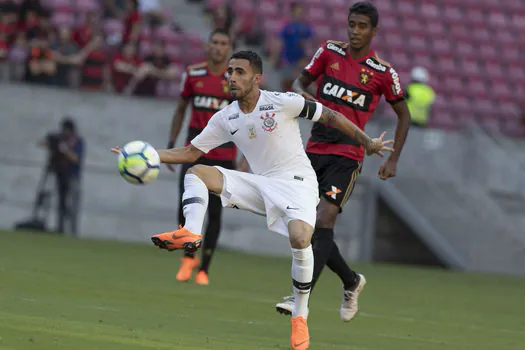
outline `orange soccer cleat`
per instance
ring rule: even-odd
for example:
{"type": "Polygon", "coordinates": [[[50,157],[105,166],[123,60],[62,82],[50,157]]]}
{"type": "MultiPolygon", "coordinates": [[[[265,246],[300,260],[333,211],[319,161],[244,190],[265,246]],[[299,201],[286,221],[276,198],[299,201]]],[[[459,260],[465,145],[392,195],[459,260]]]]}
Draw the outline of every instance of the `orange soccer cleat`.
{"type": "Polygon", "coordinates": [[[176,276],[177,281],[188,281],[191,277],[194,269],[198,267],[199,265],[199,261],[197,257],[184,257],[180,259],[182,263],[176,276]]]}
{"type": "Polygon", "coordinates": [[[200,270],[202,271],[198,271],[195,278],[195,282],[200,285],[208,285],[209,283],[209,279],[208,275],[206,271],[200,270]]]}
{"type": "Polygon", "coordinates": [[[308,328],[306,318],[302,317],[303,316],[299,316],[295,318],[291,318],[292,331],[291,332],[291,345],[292,349],[297,350],[304,350],[308,349],[310,341],[308,328]]]}
{"type": "Polygon", "coordinates": [[[202,240],[202,235],[194,234],[188,230],[180,226],[178,230],[157,234],[151,237],[152,242],[161,249],[165,249],[170,251],[179,249],[183,249],[188,252],[194,252],[201,246],[202,240]]]}

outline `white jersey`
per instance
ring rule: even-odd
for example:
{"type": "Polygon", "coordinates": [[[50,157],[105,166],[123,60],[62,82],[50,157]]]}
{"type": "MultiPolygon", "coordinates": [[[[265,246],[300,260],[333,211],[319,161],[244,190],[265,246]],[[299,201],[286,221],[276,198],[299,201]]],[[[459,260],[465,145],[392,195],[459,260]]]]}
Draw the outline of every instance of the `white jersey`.
{"type": "Polygon", "coordinates": [[[315,122],[319,120],[322,112],[322,105],[305,100],[303,96],[290,92],[284,93],[261,90],[257,104],[252,112],[246,114],[241,111],[237,101],[235,101],[214,115],[200,134],[191,141],[192,145],[205,153],[227,142],[234,142],[240,151],[244,154],[254,174],[281,179],[297,179],[317,182],[316,175],[304,150],[297,117],[307,118],[315,122]]]}

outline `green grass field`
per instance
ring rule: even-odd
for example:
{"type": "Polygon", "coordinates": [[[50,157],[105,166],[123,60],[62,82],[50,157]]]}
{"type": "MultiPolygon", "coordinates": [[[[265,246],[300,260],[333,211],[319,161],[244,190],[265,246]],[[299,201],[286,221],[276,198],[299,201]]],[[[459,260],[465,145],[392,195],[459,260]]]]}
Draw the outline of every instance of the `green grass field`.
{"type": "MultiPolygon", "coordinates": [[[[211,286],[204,287],[189,283],[177,283],[174,278],[180,254],[161,251],[149,245],[82,240],[33,234],[1,232],[0,237],[0,349],[68,349],[72,350],[113,349],[289,349],[289,319],[274,312],[274,303],[290,291],[290,260],[245,255],[224,251],[218,251],[211,272],[211,286]]],[[[405,350],[420,349],[523,349],[525,342],[525,280],[505,277],[457,273],[436,270],[380,265],[359,265],[358,270],[366,274],[369,283],[360,300],[360,316],[347,325],[339,321],[340,284],[331,272],[325,271],[311,300],[310,319],[311,349],[401,349],[405,350]]]]}

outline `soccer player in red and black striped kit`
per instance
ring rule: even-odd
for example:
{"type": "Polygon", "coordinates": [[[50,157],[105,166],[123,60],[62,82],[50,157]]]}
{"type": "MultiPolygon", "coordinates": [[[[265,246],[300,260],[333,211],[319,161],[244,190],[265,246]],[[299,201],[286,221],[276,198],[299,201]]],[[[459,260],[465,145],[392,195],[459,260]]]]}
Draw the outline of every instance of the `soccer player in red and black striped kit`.
{"type": "MultiPolygon", "coordinates": [[[[341,113],[364,130],[365,125],[375,110],[382,95],[388,101],[398,116],[398,121],[395,136],[394,151],[379,169],[378,177],[383,180],[395,176],[397,163],[407,135],[410,123],[410,116],[402,91],[398,74],[389,64],[381,60],[370,47],[371,42],[376,33],[380,15],[374,5],[368,2],[357,2],[349,9],[348,22],[349,43],[328,40],[315,54],[300,76],[293,84],[293,90],[311,100],[317,100],[328,107],[341,113]],[[305,90],[315,81],[317,85],[316,99],[308,94],[305,90]]],[[[306,151],[317,174],[321,198],[317,211],[316,227],[312,239],[314,258],[313,288],[325,264],[340,277],[343,283],[343,299],[340,311],[342,321],[350,321],[358,312],[358,297],[366,282],[364,276],[351,270],[346,263],[333,239],[334,235],[333,230],[337,216],[351,194],[361,169],[364,156],[363,148],[350,138],[326,124],[316,123],[313,127],[306,151]]],[[[276,304],[277,311],[289,315],[294,303],[293,297],[285,297],[283,302],[276,304]]]]}
{"type": "MultiPolygon", "coordinates": [[[[203,130],[212,116],[231,102],[226,73],[228,66],[228,60],[232,45],[228,32],[222,29],[216,29],[210,34],[207,49],[207,61],[188,66],[184,73],[181,89],[181,96],[172,123],[168,149],[173,148],[181,129],[187,107],[191,105],[192,109],[186,145],[203,130]]],[[[186,281],[190,279],[195,268],[200,267],[195,278],[198,284],[205,285],[209,284],[208,270],[211,259],[217,244],[221,226],[222,205],[219,196],[209,195],[208,224],[204,238],[202,250],[202,262],[199,267],[198,258],[192,253],[186,253],[176,277],[180,281],[186,281]]],[[[232,143],[227,143],[211,151],[199,159],[196,164],[216,165],[229,169],[235,168],[236,149],[232,143]]],[[[181,167],[180,180],[179,225],[184,225],[182,194],[184,190],[184,176],[186,172],[193,164],[185,164],[181,167]]],[[[247,164],[243,159],[238,170],[246,170],[247,164]]],[[[172,171],[172,167],[168,166],[172,171]]]]}

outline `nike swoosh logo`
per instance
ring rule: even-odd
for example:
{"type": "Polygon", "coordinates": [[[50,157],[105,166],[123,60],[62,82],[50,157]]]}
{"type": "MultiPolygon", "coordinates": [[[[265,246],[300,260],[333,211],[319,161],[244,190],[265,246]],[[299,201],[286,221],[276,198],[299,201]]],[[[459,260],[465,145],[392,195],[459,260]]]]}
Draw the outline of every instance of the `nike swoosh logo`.
{"type": "Polygon", "coordinates": [[[307,342],[309,340],[306,340],[300,343],[294,343],[294,347],[297,347],[307,342]]]}
{"type": "Polygon", "coordinates": [[[299,208],[296,208],[288,206],[287,207],[286,209],[291,210],[299,210],[299,208]]]}
{"type": "Polygon", "coordinates": [[[309,113],[309,104],[307,104],[306,119],[308,119],[309,113]]]}
{"type": "Polygon", "coordinates": [[[236,133],[238,133],[236,132],[240,129],[236,129],[235,131],[231,131],[231,135],[234,135],[236,133]]]}

